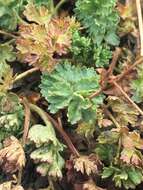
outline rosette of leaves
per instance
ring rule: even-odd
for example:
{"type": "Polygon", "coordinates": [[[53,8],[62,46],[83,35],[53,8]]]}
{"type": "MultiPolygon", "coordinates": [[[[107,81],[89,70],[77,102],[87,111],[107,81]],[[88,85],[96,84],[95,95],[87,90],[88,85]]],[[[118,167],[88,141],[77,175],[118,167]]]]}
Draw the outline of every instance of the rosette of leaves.
{"type": "Polygon", "coordinates": [[[6,137],[10,135],[12,135],[19,136],[22,130],[23,121],[24,115],[23,107],[20,103],[20,101],[16,94],[10,93],[6,93],[8,94],[2,95],[0,97],[0,141],[1,141],[6,137]]]}
{"type": "Polygon", "coordinates": [[[100,95],[92,99],[88,97],[94,92],[100,88],[99,81],[99,76],[93,68],[79,67],[73,66],[67,62],[63,63],[65,64],[59,64],[51,74],[46,73],[43,73],[40,88],[41,88],[41,92],[43,96],[48,101],[50,105],[48,107],[51,113],[55,113],[59,111],[61,109],[67,108],[67,113],[68,121],[72,124],[74,124],[81,120],[88,122],[95,122],[96,118],[96,113],[99,106],[102,102],[103,101],[103,97],[104,96],[100,95]]]}
{"type": "Polygon", "coordinates": [[[143,173],[141,168],[137,168],[133,166],[130,166],[123,165],[119,166],[113,166],[105,167],[103,168],[102,179],[111,177],[114,182],[115,182],[115,186],[120,188],[123,187],[126,189],[135,189],[137,185],[139,185],[143,180],[143,173]]]}
{"type": "Polygon", "coordinates": [[[20,21],[19,19],[20,15],[20,14],[22,11],[24,7],[24,4],[25,0],[8,0],[6,1],[0,0],[0,28],[12,31],[13,30],[15,30],[17,26],[20,21]]]}
{"type": "Polygon", "coordinates": [[[75,12],[78,19],[80,20],[83,25],[87,30],[90,36],[95,44],[100,45],[104,40],[108,44],[114,45],[118,45],[119,44],[119,40],[117,35],[116,34],[117,26],[119,21],[119,17],[117,12],[115,8],[116,2],[116,0],[110,0],[106,1],[102,0],[78,0],[76,3],[76,5],[75,12]]]}
{"type": "Polygon", "coordinates": [[[35,7],[37,6],[31,3],[26,6],[24,13],[24,14],[29,22],[29,24],[21,25],[19,29],[20,36],[18,40],[17,41],[17,48],[19,51],[18,56],[20,60],[36,67],[40,68],[41,71],[46,70],[50,71],[53,70],[54,66],[59,62],[59,57],[68,53],[69,49],[71,45],[72,29],[78,25],[75,22],[74,18],[66,17],[57,17],[57,15],[54,19],[51,14],[52,14],[50,10],[48,10],[45,6],[41,6],[35,7]]]}
{"type": "Polygon", "coordinates": [[[29,137],[30,141],[35,143],[35,145],[36,149],[31,153],[30,157],[37,163],[38,163],[37,170],[42,176],[46,176],[47,175],[52,176],[56,178],[57,177],[61,178],[62,177],[62,173],[61,171],[64,165],[64,161],[60,154],[63,150],[64,146],[60,143],[56,137],[55,132],[50,122],[48,126],[44,126],[39,124],[32,126],[29,132],[28,139],[29,137]]]}

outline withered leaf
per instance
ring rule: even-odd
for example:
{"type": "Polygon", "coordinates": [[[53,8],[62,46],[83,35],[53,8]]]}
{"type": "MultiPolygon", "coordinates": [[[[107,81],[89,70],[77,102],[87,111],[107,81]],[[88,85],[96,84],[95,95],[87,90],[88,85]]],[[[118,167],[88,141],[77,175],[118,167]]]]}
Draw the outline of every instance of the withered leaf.
{"type": "Polygon", "coordinates": [[[2,169],[5,173],[14,173],[20,169],[24,167],[25,163],[25,154],[22,146],[18,140],[13,136],[10,137],[6,139],[5,138],[4,144],[4,148],[0,150],[0,165],[2,169]]]}
{"type": "Polygon", "coordinates": [[[76,171],[80,171],[83,174],[87,174],[88,176],[92,174],[93,173],[97,173],[98,171],[98,166],[101,164],[99,158],[96,156],[91,154],[90,156],[81,156],[78,158],[76,158],[73,160],[74,164],[74,169],[75,167],[76,171]]]}
{"type": "Polygon", "coordinates": [[[139,113],[138,112],[134,107],[127,102],[126,102],[120,98],[119,98],[115,96],[109,96],[107,99],[108,103],[108,107],[109,106],[112,108],[113,114],[115,118],[122,127],[127,126],[128,124],[132,124],[130,125],[135,126],[136,123],[138,118],[139,113]]]}

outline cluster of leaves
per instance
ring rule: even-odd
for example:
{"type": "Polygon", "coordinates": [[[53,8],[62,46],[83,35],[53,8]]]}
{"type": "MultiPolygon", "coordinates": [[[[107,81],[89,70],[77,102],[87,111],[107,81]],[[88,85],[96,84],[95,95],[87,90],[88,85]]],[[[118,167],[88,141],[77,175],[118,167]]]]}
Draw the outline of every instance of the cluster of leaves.
{"type": "Polygon", "coordinates": [[[20,103],[20,101],[16,94],[10,93],[9,93],[1,96],[0,97],[0,142],[6,137],[11,136],[9,135],[14,135],[19,136],[22,131],[24,116],[23,106],[20,103]]]}
{"type": "Polygon", "coordinates": [[[63,64],[59,64],[51,74],[45,73],[42,75],[42,79],[40,87],[41,87],[41,92],[42,94],[50,104],[49,109],[51,113],[55,113],[59,110],[67,107],[68,111],[67,110],[68,121],[72,124],[74,124],[81,120],[86,122],[93,123],[96,119],[96,115],[97,109],[102,102],[103,100],[103,96],[99,96],[95,98],[91,99],[89,97],[95,90],[99,90],[100,86],[99,85],[99,77],[95,70],[93,68],[79,67],[71,66],[70,63],[66,62],[63,64]]]}
{"type": "Polygon", "coordinates": [[[118,45],[119,43],[119,39],[116,33],[119,20],[119,16],[116,10],[115,11],[116,0],[105,1],[93,0],[90,1],[86,0],[77,0],[76,5],[75,12],[77,17],[81,22],[83,26],[87,31],[91,39],[91,42],[94,50],[92,51],[94,63],[98,67],[107,66],[111,57],[112,53],[110,49],[109,45],[114,46],[118,45]]]}
{"type": "Polygon", "coordinates": [[[71,46],[72,30],[78,26],[73,18],[67,17],[63,17],[65,18],[59,17],[51,18],[53,13],[52,10],[47,9],[45,6],[41,6],[37,7],[37,6],[31,3],[26,6],[24,13],[24,14],[30,23],[21,25],[19,29],[20,35],[20,36],[17,41],[17,48],[19,51],[19,58],[21,61],[29,63],[29,64],[34,66],[40,68],[41,71],[46,70],[50,71],[54,69],[54,67],[59,61],[58,56],[61,56],[67,54],[70,47],[71,46]]]}
{"type": "Polygon", "coordinates": [[[34,142],[36,149],[31,153],[30,157],[37,163],[39,163],[37,167],[37,171],[43,176],[46,176],[47,174],[50,176],[61,178],[62,176],[61,169],[62,169],[64,165],[64,161],[60,154],[61,151],[63,151],[64,146],[60,143],[56,137],[55,132],[50,122],[47,126],[42,126],[44,125],[37,124],[31,127],[29,133],[28,137],[32,143],[33,142],[34,142]]]}
{"type": "MultiPolygon", "coordinates": [[[[76,190],[94,190],[113,189],[112,186],[122,189],[134,189],[143,182],[143,159],[142,118],[143,114],[142,110],[143,94],[143,64],[136,65],[143,62],[138,53],[139,42],[135,2],[131,1],[117,0],[85,0],[67,1],[63,0],[59,1],[49,0],[8,0],[4,1],[0,0],[0,168],[2,172],[0,189],[17,190],[23,190],[19,183],[22,179],[22,184],[28,183],[24,176],[29,176],[29,173],[34,173],[31,180],[35,180],[35,168],[30,168],[32,171],[27,170],[32,161],[42,179],[49,179],[49,189],[58,188],[59,183],[63,187],[67,188],[67,184],[71,184],[71,189],[76,190]],[[104,178],[105,184],[109,182],[108,187],[103,184],[100,184],[102,188],[98,187],[98,181],[102,181],[104,178]],[[57,137],[62,137],[67,146],[63,145],[57,137]],[[31,77],[27,76],[36,71],[38,74],[31,77]],[[7,179],[11,179],[14,177],[16,181],[9,181],[2,183],[7,179]],[[57,183],[58,178],[62,178],[64,173],[64,180],[57,183]],[[54,126],[60,134],[56,136],[54,126]],[[116,49],[114,53],[112,62],[110,63],[114,49],[116,49]],[[131,65],[136,59],[137,63],[131,65]],[[28,80],[29,85],[25,85],[28,80]],[[97,175],[100,180],[96,180],[97,175]],[[26,80],[20,80],[26,77],[26,80]],[[119,14],[121,19],[119,22],[119,14]],[[118,47],[121,40],[120,47],[118,47]]],[[[30,185],[36,183],[30,180],[30,185]]]]}
{"type": "Polygon", "coordinates": [[[85,27],[86,27],[89,34],[93,40],[95,44],[101,44],[104,39],[108,44],[114,45],[118,45],[119,41],[118,40],[117,34],[116,36],[117,25],[119,21],[119,18],[116,10],[114,9],[116,4],[116,0],[110,0],[105,2],[104,0],[90,0],[92,1],[84,0],[78,0],[76,3],[76,7],[75,11],[77,16],[84,26],[85,27]]]}

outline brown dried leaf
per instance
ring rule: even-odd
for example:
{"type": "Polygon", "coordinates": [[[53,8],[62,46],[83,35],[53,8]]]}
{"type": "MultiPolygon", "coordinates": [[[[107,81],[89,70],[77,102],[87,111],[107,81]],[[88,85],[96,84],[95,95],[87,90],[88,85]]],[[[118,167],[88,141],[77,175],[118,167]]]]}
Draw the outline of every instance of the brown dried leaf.
{"type": "Polygon", "coordinates": [[[3,171],[7,173],[14,173],[20,169],[25,165],[25,154],[23,149],[19,141],[13,136],[12,136],[8,138],[4,141],[4,148],[0,150],[0,165],[3,171]]]}
{"type": "Polygon", "coordinates": [[[74,167],[78,173],[79,171],[83,174],[87,174],[88,176],[93,173],[97,173],[98,171],[98,166],[101,164],[98,158],[96,157],[98,156],[92,155],[88,156],[80,156],[79,158],[75,158],[73,161],[74,165],[74,167]]]}
{"type": "Polygon", "coordinates": [[[7,181],[9,182],[2,183],[0,186],[0,190],[24,190],[22,186],[18,185],[14,186],[12,183],[14,182],[10,181],[7,181]]]}
{"type": "Polygon", "coordinates": [[[57,59],[55,58],[55,54],[58,57],[64,54],[67,54],[71,46],[72,30],[74,28],[80,26],[76,23],[74,18],[66,17],[61,17],[51,18],[49,14],[48,9],[44,7],[37,8],[33,5],[31,4],[30,3],[24,13],[28,20],[30,21],[34,21],[34,23],[26,24],[20,26],[19,29],[20,36],[17,40],[17,49],[19,50],[18,55],[19,59],[22,61],[39,68],[40,70],[45,71],[43,70],[51,71],[54,69],[55,65],[59,63],[59,58],[57,59]]]}
{"type": "Polygon", "coordinates": [[[143,164],[143,157],[140,151],[139,151],[135,149],[128,148],[124,148],[122,152],[121,151],[121,155],[120,159],[127,164],[131,164],[137,166],[139,166],[143,164]]]}

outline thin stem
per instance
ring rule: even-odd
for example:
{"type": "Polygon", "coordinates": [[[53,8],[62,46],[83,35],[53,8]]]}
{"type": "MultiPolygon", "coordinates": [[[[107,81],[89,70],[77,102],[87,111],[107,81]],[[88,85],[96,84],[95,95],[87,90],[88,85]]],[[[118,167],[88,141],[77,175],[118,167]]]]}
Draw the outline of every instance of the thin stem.
{"type": "Polygon", "coordinates": [[[143,57],[142,57],[139,59],[131,66],[124,72],[121,74],[117,76],[117,80],[115,81],[120,81],[121,80],[126,76],[138,65],[142,63],[143,63],[143,57]]]}
{"type": "Polygon", "coordinates": [[[22,178],[23,168],[20,168],[18,172],[17,183],[19,185],[21,185],[22,178]]]}
{"type": "Polygon", "coordinates": [[[48,177],[48,179],[50,190],[55,190],[52,178],[50,177],[48,177]]]}
{"type": "Polygon", "coordinates": [[[112,75],[117,62],[119,57],[121,54],[121,48],[116,48],[116,50],[114,52],[113,56],[112,61],[107,72],[108,76],[111,76],[112,75]]]}
{"type": "Polygon", "coordinates": [[[60,126],[61,124],[60,122],[60,124],[51,117],[48,113],[47,114],[46,112],[47,116],[53,125],[56,129],[61,135],[69,148],[73,154],[77,157],[80,157],[80,154],[79,153],[73,144],[71,140],[64,130],[63,127],[64,126],[60,126]]]}
{"type": "Polygon", "coordinates": [[[44,122],[46,126],[51,126],[51,123],[48,118],[45,112],[39,107],[38,106],[31,103],[29,103],[29,105],[30,109],[38,114],[44,122]]]}
{"type": "Polygon", "coordinates": [[[141,4],[140,0],[136,0],[136,5],[138,17],[139,28],[140,34],[140,38],[141,52],[141,56],[143,56],[143,24],[142,13],[141,4]]]}
{"type": "Polygon", "coordinates": [[[2,30],[0,30],[0,34],[13,38],[16,39],[19,38],[13,34],[7,32],[2,30]]]}
{"type": "Polygon", "coordinates": [[[68,0],[61,0],[56,6],[54,10],[53,15],[54,15],[58,12],[59,8],[68,0]]]}
{"type": "Polygon", "coordinates": [[[100,93],[104,90],[102,88],[96,91],[88,97],[90,98],[88,99],[91,99],[99,95],[100,95],[100,93]]]}
{"type": "Polygon", "coordinates": [[[135,101],[131,101],[133,100],[128,96],[129,95],[125,92],[124,91],[115,81],[111,82],[117,87],[115,88],[118,88],[122,94],[132,105],[141,115],[143,115],[143,111],[133,102],[135,101]]]}
{"type": "Polygon", "coordinates": [[[23,99],[22,102],[25,108],[25,114],[24,127],[23,140],[22,144],[23,142],[23,146],[25,146],[28,134],[30,123],[30,118],[31,114],[30,109],[28,105],[28,103],[26,99],[23,99]]]}
{"type": "Polygon", "coordinates": [[[110,118],[117,128],[121,128],[120,124],[118,123],[109,110],[105,107],[104,106],[104,110],[108,117],[110,118]]]}
{"type": "Polygon", "coordinates": [[[75,156],[79,157],[79,153],[78,152],[72,143],[70,139],[65,132],[54,119],[50,116],[44,111],[39,107],[35,105],[30,103],[29,106],[31,110],[35,112],[42,118],[46,125],[51,126],[51,122],[60,133],[67,144],[67,145],[71,151],[75,156]]]}
{"type": "Polygon", "coordinates": [[[120,156],[121,149],[122,145],[122,140],[120,136],[118,144],[117,153],[115,159],[115,164],[119,164],[118,163],[120,156]]]}
{"type": "Polygon", "coordinates": [[[33,73],[34,72],[38,71],[40,69],[36,68],[31,68],[33,69],[29,69],[29,70],[24,72],[20,74],[14,78],[13,83],[14,83],[20,80],[33,73]]]}

